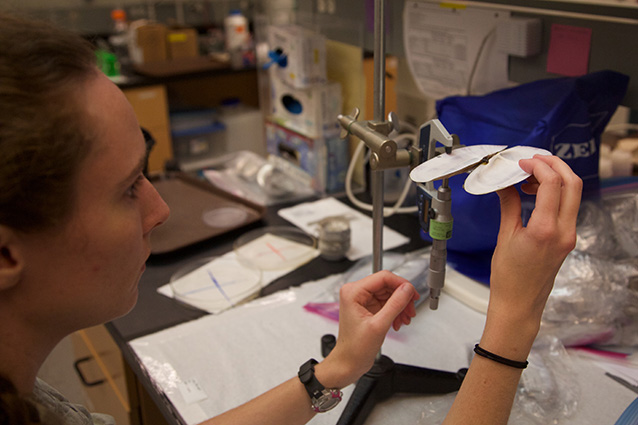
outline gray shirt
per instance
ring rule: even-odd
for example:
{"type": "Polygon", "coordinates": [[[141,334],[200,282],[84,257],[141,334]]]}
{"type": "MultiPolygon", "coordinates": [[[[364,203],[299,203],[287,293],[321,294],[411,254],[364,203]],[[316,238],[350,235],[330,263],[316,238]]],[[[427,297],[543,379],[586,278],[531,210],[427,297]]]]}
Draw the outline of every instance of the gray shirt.
{"type": "Polygon", "coordinates": [[[115,425],[115,421],[113,417],[109,415],[95,413],[91,413],[82,405],[72,403],[66,399],[63,395],[40,379],[36,379],[33,395],[33,400],[41,406],[48,410],[53,416],[61,420],[64,425],[115,425]]]}

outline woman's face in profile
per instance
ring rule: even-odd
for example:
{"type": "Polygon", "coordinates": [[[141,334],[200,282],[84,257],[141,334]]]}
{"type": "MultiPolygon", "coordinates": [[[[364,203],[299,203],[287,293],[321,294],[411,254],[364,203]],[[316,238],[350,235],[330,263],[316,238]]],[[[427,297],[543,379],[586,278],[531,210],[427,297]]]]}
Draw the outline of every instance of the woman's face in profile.
{"type": "Polygon", "coordinates": [[[49,318],[54,311],[62,323],[70,328],[89,326],[113,319],[126,313],[134,306],[138,294],[137,285],[150,252],[150,231],[168,218],[168,207],[142,173],[146,157],[146,148],[143,136],[133,110],[121,91],[102,74],[96,72],[96,76],[90,79],[76,91],[76,97],[95,138],[90,152],[80,168],[76,184],[76,195],[71,218],[61,231],[55,232],[32,244],[30,264],[35,264],[39,280],[46,283],[39,295],[49,307],[44,310],[49,318]]]}

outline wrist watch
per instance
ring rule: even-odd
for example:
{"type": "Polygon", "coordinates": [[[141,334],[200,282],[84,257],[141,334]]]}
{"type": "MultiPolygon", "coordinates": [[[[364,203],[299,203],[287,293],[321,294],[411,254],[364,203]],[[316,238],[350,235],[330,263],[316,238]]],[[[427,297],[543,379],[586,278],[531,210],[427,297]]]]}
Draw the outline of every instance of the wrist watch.
{"type": "Polygon", "coordinates": [[[316,412],[325,412],[334,408],[342,399],[342,392],[338,389],[327,389],[319,382],[315,376],[314,366],[318,363],[315,359],[310,359],[301,366],[298,373],[298,377],[303,384],[310,397],[313,410],[316,412]]]}

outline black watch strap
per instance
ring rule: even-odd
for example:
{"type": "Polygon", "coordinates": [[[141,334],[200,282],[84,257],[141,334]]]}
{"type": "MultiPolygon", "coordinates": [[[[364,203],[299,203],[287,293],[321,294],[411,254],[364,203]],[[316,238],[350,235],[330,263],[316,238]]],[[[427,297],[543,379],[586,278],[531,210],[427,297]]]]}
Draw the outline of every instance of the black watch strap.
{"type": "Polygon", "coordinates": [[[308,361],[301,365],[298,374],[299,379],[305,386],[306,390],[311,398],[318,398],[321,394],[325,387],[319,382],[315,376],[314,367],[318,362],[312,358],[308,360],[308,361]]]}
{"type": "Polygon", "coordinates": [[[310,359],[301,366],[298,373],[298,377],[304,386],[310,398],[312,407],[315,412],[325,412],[335,407],[342,399],[342,392],[338,389],[335,388],[327,389],[319,382],[315,376],[314,366],[318,363],[315,359],[310,359]]]}

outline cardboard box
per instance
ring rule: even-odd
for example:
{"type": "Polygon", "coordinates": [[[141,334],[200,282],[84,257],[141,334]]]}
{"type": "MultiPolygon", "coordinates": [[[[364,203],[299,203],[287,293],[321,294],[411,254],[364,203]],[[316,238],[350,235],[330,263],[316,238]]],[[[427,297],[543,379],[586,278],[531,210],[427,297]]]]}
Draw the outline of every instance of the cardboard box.
{"type": "Polygon", "coordinates": [[[166,36],[167,44],[167,56],[169,60],[172,60],[186,58],[190,58],[199,56],[198,35],[196,30],[192,28],[186,28],[182,29],[169,29],[166,36]]]}
{"type": "Polygon", "coordinates": [[[278,78],[290,86],[297,88],[306,88],[312,85],[326,83],[327,79],[326,50],[326,37],[318,33],[296,25],[286,26],[269,26],[268,33],[269,50],[274,51],[279,51],[287,57],[284,63],[276,63],[270,68],[274,78],[278,78]]]}
{"type": "Polygon", "coordinates": [[[129,54],[131,59],[134,64],[140,64],[152,62],[166,61],[167,57],[167,30],[166,26],[158,23],[152,23],[145,21],[134,21],[130,27],[129,54]]]}
{"type": "Polygon", "coordinates": [[[161,85],[155,85],[123,89],[124,94],[133,107],[140,125],[150,132],[156,143],[149,154],[148,163],[148,172],[161,172],[165,167],[166,162],[174,157],[170,132],[168,101],[166,87],[161,85]]]}
{"type": "Polygon", "coordinates": [[[283,158],[304,171],[310,176],[313,189],[320,194],[344,192],[345,187],[345,178],[349,162],[348,141],[340,139],[338,134],[325,137],[312,138],[296,132],[267,119],[266,124],[267,153],[283,158]]]}
{"type": "Polygon", "coordinates": [[[282,125],[312,138],[317,138],[338,133],[340,128],[336,117],[342,112],[342,104],[341,87],[339,83],[333,82],[302,89],[292,87],[275,78],[271,80],[271,118],[282,125]]]}

